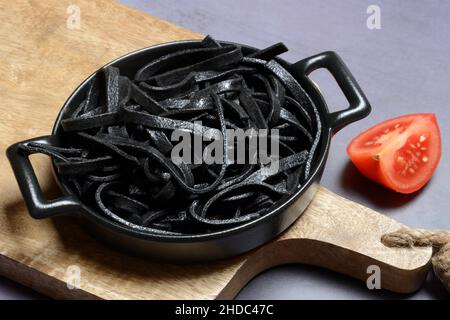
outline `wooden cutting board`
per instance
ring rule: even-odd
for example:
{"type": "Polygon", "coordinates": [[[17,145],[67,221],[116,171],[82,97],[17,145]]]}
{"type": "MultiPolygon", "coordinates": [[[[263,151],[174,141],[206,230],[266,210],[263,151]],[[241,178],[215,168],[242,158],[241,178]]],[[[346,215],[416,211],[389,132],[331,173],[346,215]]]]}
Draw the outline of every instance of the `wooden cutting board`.
{"type": "MultiPolygon", "coordinates": [[[[133,257],[116,251],[98,242],[86,233],[71,218],[61,217],[44,220],[34,220],[29,217],[11,170],[5,156],[5,149],[12,143],[29,138],[50,133],[55,118],[65,99],[84,78],[107,62],[132,50],[162,42],[184,39],[200,38],[200,35],[110,1],[77,0],[81,18],[80,29],[67,28],[67,21],[78,9],[69,6],[73,2],[63,0],[39,1],[15,1],[14,6],[5,0],[0,1],[0,94],[0,132],[1,136],[0,147],[0,188],[2,192],[0,200],[0,273],[55,298],[154,299],[201,299],[232,298],[256,274],[268,268],[285,263],[305,263],[324,267],[364,280],[368,277],[367,269],[371,264],[381,267],[381,283],[384,288],[399,292],[411,292],[419,288],[427,272],[432,249],[389,249],[380,244],[380,235],[398,229],[400,224],[374,211],[343,198],[323,188],[319,188],[315,198],[303,216],[282,236],[252,252],[233,259],[218,262],[181,265],[154,262],[133,257]],[[73,270],[80,270],[79,289],[69,289],[65,282],[73,279],[73,270]]],[[[50,161],[44,157],[34,157],[33,161],[43,189],[54,195],[58,192],[50,172],[50,161]]]]}

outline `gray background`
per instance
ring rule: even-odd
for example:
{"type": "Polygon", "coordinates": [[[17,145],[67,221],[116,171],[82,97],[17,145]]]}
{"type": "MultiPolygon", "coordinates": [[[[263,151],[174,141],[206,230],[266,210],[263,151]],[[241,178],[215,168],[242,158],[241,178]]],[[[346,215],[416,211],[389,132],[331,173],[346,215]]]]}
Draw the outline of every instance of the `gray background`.
{"type": "MultiPolygon", "coordinates": [[[[450,228],[450,212],[448,206],[450,171],[448,160],[450,150],[446,140],[450,132],[450,114],[448,105],[450,100],[450,66],[448,59],[450,52],[450,1],[391,0],[387,1],[348,0],[330,1],[285,0],[281,1],[232,0],[224,1],[198,0],[194,1],[166,0],[162,1],[120,0],[125,4],[203,34],[210,34],[218,39],[239,42],[262,48],[282,40],[291,50],[282,56],[289,61],[293,62],[322,51],[331,50],[337,51],[349,67],[368,97],[373,107],[373,112],[369,117],[344,129],[334,138],[330,155],[322,183],[334,192],[373,208],[409,226],[431,228],[450,228]],[[345,150],[346,145],[354,136],[371,125],[385,119],[404,114],[434,112],[437,116],[443,139],[443,149],[442,160],[431,182],[422,190],[412,195],[396,194],[363,178],[349,162],[345,150]],[[377,4],[381,10],[381,29],[369,30],[366,25],[368,5],[377,4]]],[[[363,299],[399,298],[430,299],[446,297],[445,292],[431,273],[424,288],[412,295],[397,295],[381,290],[369,291],[363,283],[322,269],[299,265],[279,267],[261,274],[247,285],[239,295],[239,299],[363,299]]],[[[326,72],[318,71],[311,77],[319,83],[331,109],[341,109],[347,105],[342,94],[326,72]]],[[[8,280],[0,278],[0,298],[40,298],[41,296],[8,280]]]]}

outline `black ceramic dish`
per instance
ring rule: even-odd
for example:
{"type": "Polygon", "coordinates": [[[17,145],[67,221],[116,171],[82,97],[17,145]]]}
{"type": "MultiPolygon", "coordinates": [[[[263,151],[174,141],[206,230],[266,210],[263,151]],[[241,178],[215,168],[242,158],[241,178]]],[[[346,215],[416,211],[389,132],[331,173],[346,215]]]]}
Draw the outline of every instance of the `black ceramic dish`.
{"type": "MultiPolygon", "coordinates": [[[[322,174],[328,153],[331,137],[343,127],[368,115],[370,111],[370,106],[368,101],[348,69],[335,52],[324,52],[293,64],[277,59],[299,82],[317,106],[322,120],[322,136],[309,180],[291,196],[282,202],[274,209],[259,218],[244,224],[223,231],[200,235],[179,236],[150,234],[139,230],[133,229],[112,220],[84,205],[71,191],[55,171],[55,176],[64,194],[60,199],[46,200],[43,196],[28,156],[19,146],[32,142],[37,142],[59,146],[62,129],[60,123],[63,114],[80,103],[86,93],[88,81],[93,77],[95,73],[87,79],[76,89],[63,106],[55,122],[52,135],[40,137],[14,144],[8,148],[7,153],[20,188],[31,216],[38,219],[59,215],[72,215],[80,218],[94,235],[128,252],[165,260],[188,261],[209,260],[230,257],[252,249],[270,240],[290,226],[303,212],[313,198],[322,174]],[[349,107],[344,110],[330,113],[322,96],[308,76],[311,72],[320,68],[326,68],[334,77],[349,102],[349,107]]],[[[108,64],[119,68],[123,75],[132,77],[139,68],[147,62],[170,52],[199,47],[201,41],[182,41],[162,44],[142,49],[128,54],[108,64]]],[[[256,48],[240,45],[245,53],[255,52],[256,48]]]]}

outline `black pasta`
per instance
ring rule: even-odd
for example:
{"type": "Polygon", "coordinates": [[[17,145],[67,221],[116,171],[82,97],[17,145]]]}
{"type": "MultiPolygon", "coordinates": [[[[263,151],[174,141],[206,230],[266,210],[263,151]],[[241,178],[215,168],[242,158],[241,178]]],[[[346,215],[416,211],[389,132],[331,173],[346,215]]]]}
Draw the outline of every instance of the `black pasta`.
{"type": "MultiPolygon", "coordinates": [[[[119,223],[151,233],[175,235],[203,234],[229,228],[261,217],[306,182],[312,169],[321,132],[320,117],[314,104],[297,81],[274,57],[288,50],[282,43],[245,55],[240,46],[230,44],[222,45],[207,35],[199,48],[180,51],[165,55],[141,67],[133,79],[120,75],[120,70],[111,66],[105,68],[91,80],[84,100],[63,115],[62,125],[63,133],[62,145],[58,147],[35,143],[21,147],[32,153],[44,153],[52,157],[58,172],[85,204],[119,223]],[[228,141],[226,129],[266,129],[268,138],[279,140],[278,170],[269,174],[258,153],[256,161],[239,164],[229,160],[229,148],[240,141],[228,141]],[[206,140],[201,140],[201,151],[206,153],[208,141],[221,135],[221,163],[208,163],[194,158],[192,163],[174,163],[170,157],[175,145],[170,136],[176,130],[181,130],[194,139],[200,131],[206,140]],[[270,129],[277,129],[280,135],[272,136],[270,129]]],[[[248,148],[248,141],[241,141],[248,148]]]]}

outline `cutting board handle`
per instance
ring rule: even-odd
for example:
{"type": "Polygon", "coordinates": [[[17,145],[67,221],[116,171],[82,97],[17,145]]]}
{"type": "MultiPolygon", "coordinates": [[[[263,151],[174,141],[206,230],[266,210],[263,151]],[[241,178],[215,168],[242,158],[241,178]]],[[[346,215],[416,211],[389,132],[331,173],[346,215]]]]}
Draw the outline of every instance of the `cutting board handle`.
{"type": "MultiPolygon", "coordinates": [[[[391,219],[357,203],[343,198],[327,189],[320,187],[312,202],[297,222],[278,238],[254,251],[246,255],[244,261],[233,277],[220,293],[219,298],[230,298],[237,294],[238,290],[253,277],[263,271],[279,265],[297,263],[321,267],[350,276],[363,281],[372,286],[376,278],[381,288],[400,293],[410,293],[416,291],[423,283],[430,266],[431,248],[390,248],[383,245],[381,239],[383,234],[397,230],[403,226],[391,219]]],[[[296,202],[292,205],[296,209],[296,202]]]]}
{"type": "MultiPolygon", "coordinates": [[[[415,269],[405,269],[357,251],[322,240],[298,238],[296,239],[283,239],[264,246],[247,257],[244,263],[220,294],[217,299],[226,299],[233,298],[245,284],[258,274],[274,267],[289,264],[303,264],[322,268],[337,272],[362,281],[367,285],[368,289],[386,289],[393,292],[402,293],[411,293],[417,291],[423,284],[426,275],[429,269],[429,263],[415,269]]],[[[393,257],[397,254],[392,250],[393,257]]],[[[385,252],[390,252],[388,247],[385,252]]]]}
{"type": "Polygon", "coordinates": [[[56,199],[49,200],[45,199],[32,165],[28,157],[35,152],[22,148],[31,143],[37,143],[56,146],[55,136],[48,135],[35,138],[17,143],[10,146],[6,152],[25,202],[30,214],[33,218],[40,219],[64,213],[66,214],[82,210],[81,204],[75,197],[66,195],[56,199]]]}

